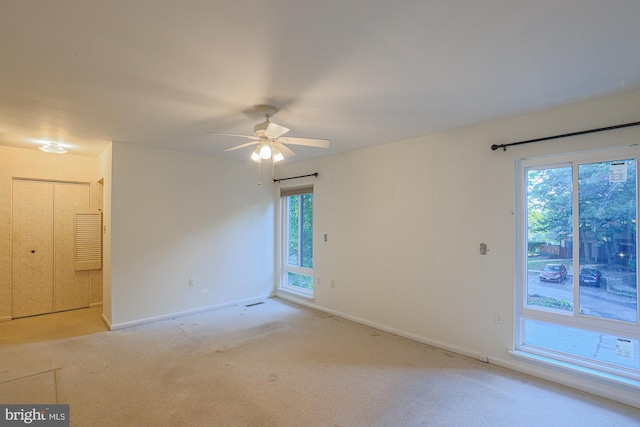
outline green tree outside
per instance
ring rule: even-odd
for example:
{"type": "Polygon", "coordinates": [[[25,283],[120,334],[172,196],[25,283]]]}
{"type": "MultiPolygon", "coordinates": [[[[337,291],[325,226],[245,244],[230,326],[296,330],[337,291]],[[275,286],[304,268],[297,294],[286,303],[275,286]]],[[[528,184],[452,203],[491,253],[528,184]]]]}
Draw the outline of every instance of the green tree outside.
{"type": "MultiPolygon", "coordinates": [[[[582,247],[580,252],[585,262],[606,261],[597,259],[602,246],[609,258],[620,249],[621,236],[626,236],[625,240],[635,242],[636,224],[636,162],[632,160],[622,160],[614,162],[602,162],[578,165],[578,196],[579,201],[578,230],[582,247]],[[611,182],[609,178],[612,163],[626,164],[626,181],[611,182]]],[[[529,242],[546,242],[557,246],[564,240],[573,240],[572,207],[573,190],[572,185],[573,168],[569,166],[530,170],[527,174],[527,211],[529,242]]]]}
{"type": "MultiPolygon", "coordinates": [[[[288,201],[288,264],[308,268],[313,268],[313,194],[304,194],[302,195],[289,196],[288,201]]],[[[307,289],[313,289],[313,278],[310,276],[292,273],[288,273],[288,284],[307,289]]]]}

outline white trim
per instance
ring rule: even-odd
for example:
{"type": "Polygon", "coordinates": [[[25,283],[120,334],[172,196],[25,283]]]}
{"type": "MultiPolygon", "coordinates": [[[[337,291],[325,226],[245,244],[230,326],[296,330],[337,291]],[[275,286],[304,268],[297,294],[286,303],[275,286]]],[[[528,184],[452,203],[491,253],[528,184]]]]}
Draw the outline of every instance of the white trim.
{"type": "Polygon", "coordinates": [[[266,295],[253,297],[241,300],[232,301],[215,305],[197,308],[183,311],[135,320],[127,322],[113,324],[108,321],[104,315],[102,317],[108,328],[112,331],[159,321],[198,313],[206,311],[219,309],[237,305],[239,305],[256,302],[260,300],[267,299],[273,297],[273,293],[271,293],[266,295]]]}
{"type": "Polygon", "coordinates": [[[516,161],[526,162],[530,166],[556,165],[566,163],[571,163],[575,160],[576,156],[580,156],[580,162],[602,161],[617,160],[627,155],[636,156],[639,143],[620,146],[604,147],[560,153],[520,158],[516,161]]]}
{"type": "Polygon", "coordinates": [[[292,289],[289,287],[286,288],[282,287],[277,290],[276,296],[285,299],[291,298],[291,301],[298,302],[298,299],[302,299],[311,302],[315,300],[315,298],[312,293],[308,292],[299,291],[292,289]]]}
{"type": "MultiPolygon", "coordinates": [[[[278,214],[279,229],[277,233],[277,254],[278,258],[276,276],[277,287],[276,292],[277,296],[281,291],[292,296],[303,298],[310,301],[314,301],[314,289],[303,289],[288,285],[287,281],[285,277],[289,272],[310,277],[314,286],[315,286],[314,272],[313,268],[289,265],[286,261],[288,257],[288,214],[289,216],[288,205],[289,195],[281,195],[278,214]]],[[[302,193],[297,195],[309,194],[313,194],[313,185],[295,188],[309,188],[312,190],[302,193]]],[[[312,213],[315,222],[315,208],[312,213]]],[[[299,231],[299,240],[301,237],[301,231],[299,231]]],[[[299,217],[300,225],[302,220],[299,217]]],[[[313,204],[316,202],[314,197],[313,204]]]]}
{"type": "Polygon", "coordinates": [[[101,318],[103,322],[107,327],[109,330],[113,330],[111,322],[109,320],[104,313],[102,313],[101,318]]]}
{"type": "Polygon", "coordinates": [[[51,179],[37,178],[33,178],[18,176],[12,176],[12,180],[29,181],[41,182],[52,183],[73,184],[77,184],[90,185],[93,181],[83,181],[69,180],[51,179]]]}
{"type": "Polygon", "coordinates": [[[640,402],[637,397],[640,392],[640,382],[626,378],[586,368],[537,355],[516,350],[508,352],[513,358],[525,361],[524,365],[508,361],[493,362],[498,365],[547,380],[574,388],[588,393],[623,403],[640,409],[640,402]],[[542,368],[537,370],[535,366],[542,368]]]}
{"type": "Polygon", "coordinates": [[[531,361],[555,368],[559,368],[564,369],[572,373],[576,373],[582,375],[586,375],[592,378],[601,379],[614,382],[617,384],[632,387],[636,392],[640,392],[640,379],[631,378],[611,372],[603,371],[597,364],[593,363],[589,366],[574,364],[570,356],[563,359],[558,357],[554,354],[543,351],[538,352],[518,350],[513,350],[508,353],[516,357],[522,358],[526,361],[531,362],[531,361]]]}
{"type": "MultiPolygon", "coordinates": [[[[578,188],[574,187],[578,180],[578,169],[580,165],[596,162],[607,162],[624,159],[635,159],[636,165],[640,164],[640,155],[637,145],[625,147],[550,155],[516,160],[515,165],[515,278],[514,351],[512,355],[527,363],[542,364],[546,367],[551,366],[555,369],[561,368],[568,372],[585,376],[589,373],[590,381],[594,378],[617,384],[639,384],[638,379],[637,368],[629,369],[630,376],[616,373],[624,370],[610,369],[603,364],[601,369],[597,361],[580,361],[580,357],[570,355],[558,356],[551,352],[530,351],[525,346],[524,320],[526,319],[553,324],[567,328],[577,329],[615,336],[623,336],[637,339],[639,331],[639,322],[626,322],[609,319],[584,316],[579,313],[579,286],[573,286],[573,312],[562,313],[537,308],[533,309],[526,306],[525,302],[527,279],[526,240],[527,240],[526,171],[567,166],[572,168],[572,207],[579,205],[578,188]]],[[[580,239],[577,235],[573,242],[573,271],[579,270],[579,253],[580,239]]],[[[575,231],[578,227],[577,220],[579,213],[576,208],[572,214],[572,224],[575,231]]],[[[639,189],[636,175],[636,190],[639,189]]],[[[636,307],[640,302],[636,298],[636,307]]],[[[636,197],[636,208],[639,201],[636,197]]],[[[584,390],[593,393],[594,390],[584,390]]]]}
{"type": "Polygon", "coordinates": [[[279,293],[277,297],[290,301],[348,320],[379,330],[429,345],[443,349],[475,359],[479,361],[484,361],[488,360],[484,354],[476,351],[461,347],[451,345],[441,341],[429,339],[422,336],[386,326],[378,323],[369,321],[361,318],[333,310],[318,306],[312,303],[302,301],[297,298],[290,298],[287,294],[280,295],[279,293]]]}

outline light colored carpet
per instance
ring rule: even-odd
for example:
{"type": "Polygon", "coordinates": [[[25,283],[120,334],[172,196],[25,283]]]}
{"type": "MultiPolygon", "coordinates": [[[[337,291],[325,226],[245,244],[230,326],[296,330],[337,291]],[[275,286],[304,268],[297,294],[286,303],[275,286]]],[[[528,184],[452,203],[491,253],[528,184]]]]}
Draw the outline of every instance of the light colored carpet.
{"type": "Polygon", "coordinates": [[[451,426],[640,426],[640,410],[432,347],[276,299],[252,307],[236,306],[110,332],[99,324],[99,312],[94,309],[59,314],[54,323],[51,315],[0,323],[0,403],[69,403],[71,426],[451,426]],[[37,324],[45,330],[55,323],[53,339],[45,339],[37,324]],[[75,316],[90,316],[85,325],[79,325],[75,316]]]}

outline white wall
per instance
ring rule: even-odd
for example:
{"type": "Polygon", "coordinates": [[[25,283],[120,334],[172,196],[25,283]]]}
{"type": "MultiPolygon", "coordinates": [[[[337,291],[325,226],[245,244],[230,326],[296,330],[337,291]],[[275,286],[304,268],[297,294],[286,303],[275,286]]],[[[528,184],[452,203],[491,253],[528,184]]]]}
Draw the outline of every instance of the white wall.
{"type": "Polygon", "coordinates": [[[237,162],[174,151],[117,143],[112,143],[112,177],[110,213],[111,229],[111,266],[110,299],[111,315],[107,317],[114,328],[167,316],[269,295],[274,289],[274,211],[276,188],[272,184],[258,186],[256,165],[249,162],[237,162]],[[196,286],[188,287],[188,278],[196,279],[196,286]]]}
{"type": "Polygon", "coordinates": [[[319,177],[314,180],[314,272],[316,280],[315,301],[296,300],[352,319],[470,355],[486,354],[494,362],[629,402],[640,402],[640,393],[596,383],[533,366],[511,358],[507,351],[513,348],[514,276],[514,165],[517,158],[628,144],[640,143],[640,127],[630,128],[509,148],[506,152],[490,150],[491,145],[633,122],[640,120],[640,90],[592,101],[580,103],[334,156],[278,167],[278,176],[286,176],[319,172],[319,177]],[[488,244],[489,255],[479,255],[480,242],[488,244]],[[504,324],[494,323],[494,313],[504,313],[504,324]],[[335,288],[330,287],[330,279],[336,280],[335,288]],[[321,240],[326,232],[328,241],[321,240]]]}

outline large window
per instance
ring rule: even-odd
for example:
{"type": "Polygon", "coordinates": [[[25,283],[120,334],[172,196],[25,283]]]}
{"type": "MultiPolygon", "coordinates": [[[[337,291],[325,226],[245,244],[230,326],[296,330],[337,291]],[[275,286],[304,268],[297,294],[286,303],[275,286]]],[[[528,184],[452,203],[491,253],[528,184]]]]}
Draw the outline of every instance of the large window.
{"type": "Polygon", "coordinates": [[[633,380],[640,381],[640,338],[636,264],[637,232],[637,149],[613,150],[606,154],[602,152],[519,161],[518,236],[517,261],[519,279],[516,285],[516,350],[633,380]]]}
{"type": "Polygon", "coordinates": [[[282,233],[281,276],[281,288],[309,295],[313,293],[313,187],[295,187],[281,190],[282,233]]]}

